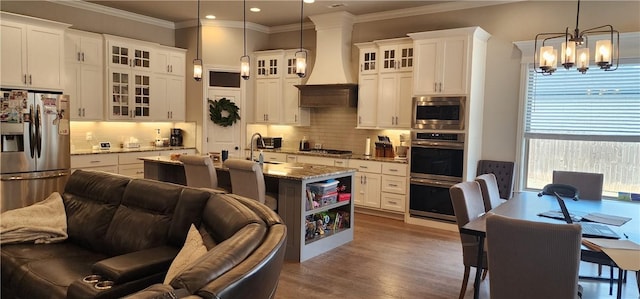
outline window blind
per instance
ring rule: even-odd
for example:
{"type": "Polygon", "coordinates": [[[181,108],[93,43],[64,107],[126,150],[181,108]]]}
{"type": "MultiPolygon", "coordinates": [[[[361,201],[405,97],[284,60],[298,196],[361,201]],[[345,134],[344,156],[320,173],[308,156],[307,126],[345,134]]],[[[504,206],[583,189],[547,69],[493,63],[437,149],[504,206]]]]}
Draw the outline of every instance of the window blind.
{"type": "Polygon", "coordinates": [[[525,136],[536,138],[558,138],[560,134],[561,139],[627,141],[640,141],[640,62],[630,64],[621,64],[617,70],[606,72],[595,67],[583,75],[574,69],[567,70],[559,68],[552,76],[544,76],[531,69],[528,77],[525,119],[525,136]]]}

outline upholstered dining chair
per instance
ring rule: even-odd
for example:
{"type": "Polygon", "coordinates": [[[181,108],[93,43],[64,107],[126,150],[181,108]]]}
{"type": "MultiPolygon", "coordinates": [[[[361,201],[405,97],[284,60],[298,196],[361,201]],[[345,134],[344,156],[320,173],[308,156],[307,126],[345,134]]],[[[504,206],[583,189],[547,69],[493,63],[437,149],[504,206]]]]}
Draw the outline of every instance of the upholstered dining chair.
{"type": "Polygon", "coordinates": [[[496,179],[495,175],[492,173],[486,173],[488,174],[483,174],[476,177],[475,180],[479,183],[482,194],[484,205],[485,211],[487,212],[501,204],[507,200],[500,198],[499,188],[496,179]]]}
{"type": "Polygon", "coordinates": [[[492,173],[495,175],[498,186],[500,198],[507,200],[510,198],[513,190],[514,170],[515,162],[505,161],[483,160],[478,161],[476,176],[488,173],[492,173]]]}
{"type": "Polygon", "coordinates": [[[181,155],[178,160],[183,163],[186,179],[187,186],[199,188],[205,188],[218,189],[218,181],[216,172],[211,157],[207,156],[189,155],[181,155]]]}
{"type": "Polygon", "coordinates": [[[253,161],[238,159],[227,159],[223,165],[229,169],[231,183],[232,193],[259,201],[273,210],[277,210],[277,200],[275,196],[266,193],[266,189],[265,182],[262,170],[262,166],[258,163],[253,161]]]}
{"type": "MultiPolygon", "coordinates": [[[[604,177],[602,173],[592,173],[568,171],[560,171],[554,170],[552,176],[552,182],[555,184],[561,184],[570,185],[578,189],[578,198],[582,200],[602,200],[603,183],[604,177]]],[[[611,266],[609,261],[591,257],[588,253],[582,257],[582,261],[598,264],[598,276],[602,275],[602,265],[611,266]]],[[[610,290],[612,290],[613,282],[613,266],[610,269],[610,277],[609,282],[610,286],[610,290]]]]}
{"type": "Polygon", "coordinates": [[[486,219],[487,248],[489,266],[491,270],[490,285],[490,298],[497,299],[581,298],[581,289],[578,283],[578,279],[581,239],[581,227],[577,224],[557,224],[529,221],[510,218],[490,213],[486,219]]]}
{"type": "Polygon", "coordinates": [[[603,173],[591,173],[567,171],[559,171],[553,170],[552,181],[555,184],[564,184],[573,186],[577,188],[579,192],[579,199],[597,200],[602,200],[603,182],[603,173]]]}
{"type": "MultiPolygon", "coordinates": [[[[458,227],[461,228],[469,222],[481,216],[485,210],[479,183],[475,181],[457,183],[449,189],[450,194],[458,227]]],[[[480,271],[478,267],[477,255],[478,251],[478,241],[477,237],[468,234],[460,233],[460,238],[462,243],[463,255],[464,272],[462,284],[459,296],[460,299],[464,298],[470,272],[470,267],[475,267],[476,271],[480,271]]],[[[484,270],[488,269],[486,259],[486,251],[485,251],[482,264],[484,270]]]]}

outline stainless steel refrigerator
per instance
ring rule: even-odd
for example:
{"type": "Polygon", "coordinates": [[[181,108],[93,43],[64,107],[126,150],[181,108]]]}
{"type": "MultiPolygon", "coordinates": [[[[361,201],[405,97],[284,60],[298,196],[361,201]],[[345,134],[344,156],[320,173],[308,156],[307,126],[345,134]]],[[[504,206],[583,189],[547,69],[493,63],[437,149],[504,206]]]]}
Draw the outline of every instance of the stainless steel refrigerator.
{"type": "Polygon", "coordinates": [[[70,173],[69,102],[69,96],[56,93],[34,92],[22,90],[8,90],[2,89],[0,95],[0,131],[1,135],[0,168],[0,212],[27,206],[44,199],[55,191],[62,191],[70,173]]]}

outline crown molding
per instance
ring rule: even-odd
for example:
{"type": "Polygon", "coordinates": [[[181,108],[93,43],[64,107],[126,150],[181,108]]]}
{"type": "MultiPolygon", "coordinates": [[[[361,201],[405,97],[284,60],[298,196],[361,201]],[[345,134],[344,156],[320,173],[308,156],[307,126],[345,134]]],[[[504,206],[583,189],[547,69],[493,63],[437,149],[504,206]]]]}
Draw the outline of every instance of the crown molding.
{"type": "MultiPolygon", "coordinates": [[[[460,10],[526,1],[528,0],[509,0],[507,1],[456,1],[418,7],[367,14],[355,16],[354,23],[360,23],[392,19],[460,10]]],[[[179,29],[197,26],[196,20],[176,23],[109,7],[80,0],[45,0],[54,3],[113,16],[148,24],[170,29],[179,29]]],[[[269,27],[255,23],[247,22],[248,29],[268,34],[295,31],[299,30],[299,24],[293,24],[269,27]]],[[[243,28],[243,23],[238,21],[203,20],[201,25],[234,28],[243,28]]],[[[310,29],[314,28],[313,24],[308,22],[303,25],[303,29],[310,29]]]]}
{"type": "Polygon", "coordinates": [[[47,1],[76,8],[108,15],[122,18],[170,29],[176,29],[174,22],[164,20],[133,13],[126,11],[104,6],[80,0],[45,0],[47,1]]]}
{"type": "Polygon", "coordinates": [[[526,0],[512,0],[508,1],[457,1],[423,6],[419,7],[402,9],[395,10],[361,15],[356,16],[355,23],[360,23],[384,20],[407,17],[430,14],[454,11],[468,9],[490,6],[498,5],[517,2],[528,1],[526,0]]]}

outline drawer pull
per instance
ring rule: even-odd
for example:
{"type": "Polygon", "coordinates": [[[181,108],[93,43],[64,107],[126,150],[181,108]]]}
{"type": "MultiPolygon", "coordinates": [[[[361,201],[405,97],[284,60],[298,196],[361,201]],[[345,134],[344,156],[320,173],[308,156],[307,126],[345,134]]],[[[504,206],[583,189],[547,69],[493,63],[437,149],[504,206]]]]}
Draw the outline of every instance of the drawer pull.
{"type": "Polygon", "coordinates": [[[398,185],[396,184],[389,184],[390,187],[398,187],[398,185]]]}
{"type": "Polygon", "coordinates": [[[368,167],[366,166],[360,166],[360,168],[364,169],[368,169],[368,167]]]}
{"type": "Polygon", "coordinates": [[[98,160],[94,160],[90,161],[90,163],[99,163],[102,161],[98,160]]]}
{"type": "Polygon", "coordinates": [[[389,169],[389,171],[393,172],[397,172],[399,170],[395,169],[389,169]]]}
{"type": "Polygon", "coordinates": [[[388,201],[388,203],[393,205],[397,205],[397,202],[395,201],[388,201]]]}

